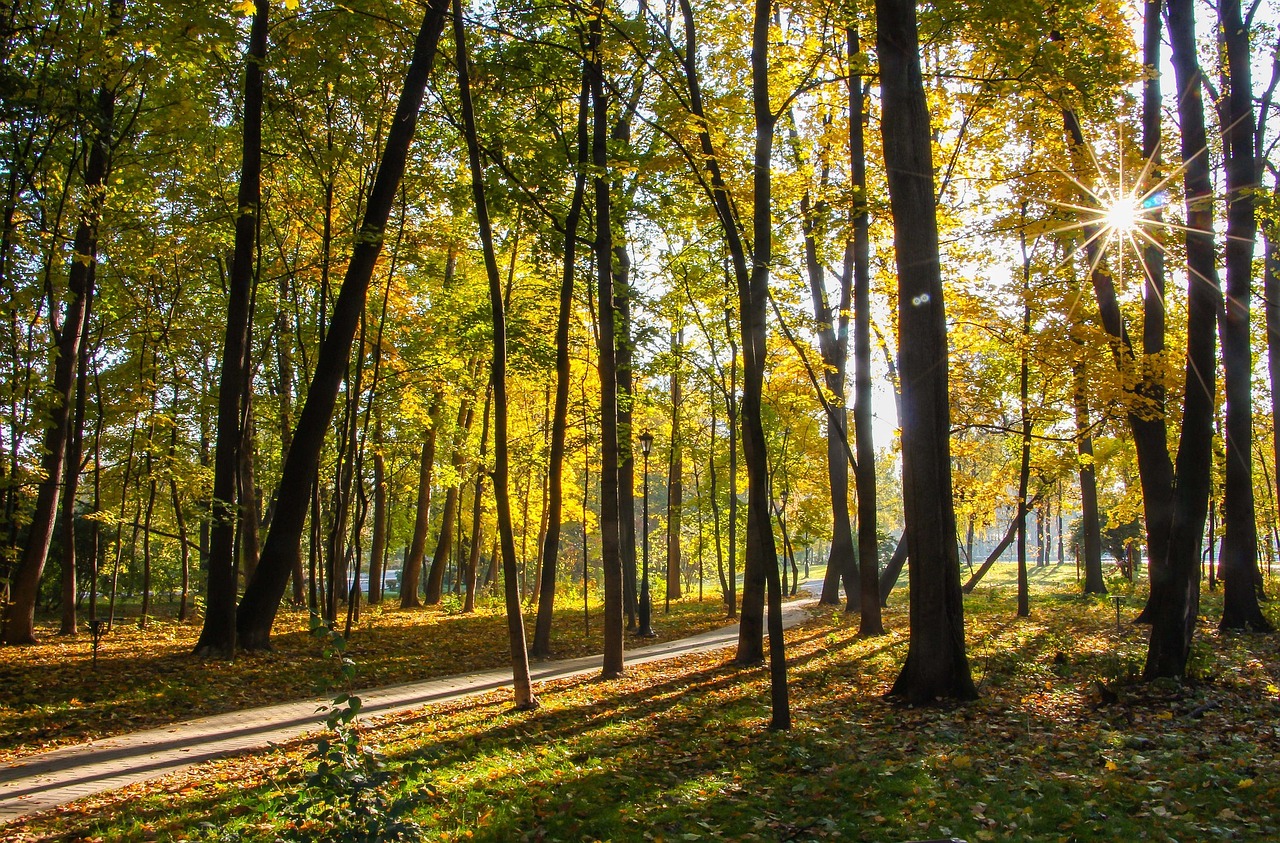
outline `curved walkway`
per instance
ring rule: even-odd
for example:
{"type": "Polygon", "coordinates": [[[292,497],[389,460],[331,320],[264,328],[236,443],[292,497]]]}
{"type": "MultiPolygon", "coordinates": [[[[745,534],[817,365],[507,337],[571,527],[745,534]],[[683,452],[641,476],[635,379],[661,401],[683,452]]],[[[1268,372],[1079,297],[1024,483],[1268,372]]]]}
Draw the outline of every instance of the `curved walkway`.
{"type": "MultiPolygon", "coordinates": [[[[0,767],[0,827],[17,820],[101,792],[156,778],[210,760],[265,748],[315,730],[324,724],[328,698],[317,698],[216,715],[32,755],[0,767]]],[[[430,704],[452,701],[512,685],[510,669],[475,672],[360,692],[362,716],[398,713],[430,704]]],[[[628,650],[626,660],[630,666],[725,648],[737,643],[737,624],[674,641],[628,650]]],[[[588,674],[602,669],[601,655],[573,659],[531,663],[531,676],[537,682],[588,674]]],[[[805,618],[804,608],[816,601],[811,597],[783,604],[783,625],[788,629],[805,618]]]]}

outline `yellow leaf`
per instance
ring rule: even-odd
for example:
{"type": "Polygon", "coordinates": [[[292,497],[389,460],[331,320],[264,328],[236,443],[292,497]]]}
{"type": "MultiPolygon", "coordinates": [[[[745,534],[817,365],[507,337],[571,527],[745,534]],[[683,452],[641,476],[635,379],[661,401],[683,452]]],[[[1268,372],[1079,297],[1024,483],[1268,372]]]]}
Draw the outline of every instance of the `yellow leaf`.
{"type": "Polygon", "coordinates": [[[1156,715],[1156,720],[1171,720],[1173,716],[1171,712],[1165,711],[1166,712],[1161,712],[1156,715]]]}
{"type": "Polygon", "coordinates": [[[1254,782],[1253,778],[1245,778],[1240,780],[1237,784],[1237,789],[1243,789],[1248,788],[1253,786],[1254,782]]]}
{"type": "Polygon", "coordinates": [[[299,0],[284,0],[284,6],[286,10],[292,11],[297,9],[299,5],[299,0]]]}
{"type": "Polygon", "coordinates": [[[234,11],[235,11],[247,17],[254,15],[256,12],[256,4],[251,0],[240,0],[234,7],[234,11]]]}
{"type": "Polygon", "coordinates": [[[1109,771],[1114,771],[1118,769],[1118,765],[1114,761],[1108,760],[1105,765],[1105,769],[1109,771]]]}

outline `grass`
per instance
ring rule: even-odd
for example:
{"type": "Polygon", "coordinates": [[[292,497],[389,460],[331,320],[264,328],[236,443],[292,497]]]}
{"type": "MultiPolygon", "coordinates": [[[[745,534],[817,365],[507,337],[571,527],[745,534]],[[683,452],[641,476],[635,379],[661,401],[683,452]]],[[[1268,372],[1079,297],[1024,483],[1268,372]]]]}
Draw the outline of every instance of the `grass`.
{"type": "MultiPolygon", "coordinates": [[[[729,666],[725,651],[632,668],[620,680],[571,679],[540,686],[541,709],[517,714],[501,692],[366,724],[365,738],[380,747],[394,777],[393,795],[408,801],[428,840],[910,840],[954,835],[970,841],[1205,840],[1272,840],[1280,838],[1280,649],[1275,636],[1223,635],[1205,621],[1198,630],[1192,682],[1138,683],[1146,634],[1124,623],[1118,630],[1111,600],[1077,596],[1073,586],[1049,585],[1034,593],[1032,618],[1016,619],[1012,591],[986,586],[965,601],[969,654],[983,698],[972,704],[912,709],[882,699],[905,655],[906,595],[897,591],[885,618],[890,634],[865,640],[856,635],[856,618],[825,609],[787,635],[793,727],[788,733],[768,733],[767,671],[729,666]]],[[[289,840],[296,832],[277,817],[302,794],[310,742],[300,741],[269,753],[234,759],[69,806],[57,813],[6,829],[18,840],[289,840]]],[[[1204,612],[1216,618],[1221,598],[1205,595],[1204,612]]]]}
{"type": "MultiPolygon", "coordinates": [[[[35,751],[170,723],[178,720],[311,697],[328,691],[326,683],[336,672],[322,654],[322,644],[310,634],[308,613],[282,609],[273,633],[273,653],[241,654],[232,662],[195,659],[190,655],[201,630],[200,623],[153,617],[144,631],[135,622],[119,622],[101,641],[95,669],[90,636],[58,637],[56,622],[41,624],[37,646],[0,649],[0,763],[35,751]]],[[[500,598],[483,600],[474,614],[463,615],[455,597],[438,606],[404,611],[387,605],[364,609],[346,650],[358,667],[354,687],[370,688],[510,665],[505,615],[500,598]]],[[[553,623],[553,648],[557,659],[598,653],[602,608],[591,606],[590,631],[585,630],[580,591],[575,606],[571,595],[557,607],[553,623]]],[[[675,639],[725,625],[726,619],[717,594],[701,603],[691,600],[673,601],[669,615],[656,603],[653,626],[659,637],[643,644],[675,639]]],[[[525,616],[526,635],[531,641],[535,614],[525,616]]]]}

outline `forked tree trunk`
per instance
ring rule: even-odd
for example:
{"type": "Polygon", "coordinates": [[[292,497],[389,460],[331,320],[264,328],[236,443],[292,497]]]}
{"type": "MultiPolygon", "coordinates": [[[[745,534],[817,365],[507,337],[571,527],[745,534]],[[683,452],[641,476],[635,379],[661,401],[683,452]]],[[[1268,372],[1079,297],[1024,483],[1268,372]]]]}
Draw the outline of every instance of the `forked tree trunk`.
{"type": "MultiPolygon", "coordinates": [[[[320,451],[331,419],[341,380],[347,370],[352,344],[372,273],[383,244],[386,226],[404,169],[430,71],[448,8],[447,0],[430,0],[419,32],[396,111],[343,282],[315,368],[312,381],[281,476],[280,487],[285,490],[307,489],[315,482],[320,451]]],[[[246,590],[237,615],[237,633],[245,649],[267,649],[270,645],[270,630],[287,581],[293,556],[298,552],[308,502],[303,494],[278,495],[279,505],[265,543],[257,574],[246,590]]]]}
{"type": "Polygon", "coordinates": [[[1201,94],[1202,81],[1196,53],[1194,5],[1190,0],[1169,0],[1168,25],[1177,89],[1186,203],[1186,260],[1192,283],[1188,284],[1186,388],[1180,441],[1175,468],[1176,484],[1171,490],[1172,510],[1164,564],[1150,564],[1152,583],[1148,611],[1152,627],[1144,673],[1145,678],[1185,676],[1199,603],[1200,553],[1211,483],[1214,400],[1216,381],[1214,329],[1222,303],[1215,260],[1212,197],[1201,94]]]}

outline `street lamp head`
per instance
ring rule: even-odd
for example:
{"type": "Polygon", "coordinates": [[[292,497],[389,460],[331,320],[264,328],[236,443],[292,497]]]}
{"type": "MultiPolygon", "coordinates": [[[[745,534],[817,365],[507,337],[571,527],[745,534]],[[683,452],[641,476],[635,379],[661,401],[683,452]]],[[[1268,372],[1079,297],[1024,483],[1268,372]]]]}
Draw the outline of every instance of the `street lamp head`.
{"type": "Polygon", "coordinates": [[[650,455],[653,441],[653,437],[651,433],[646,431],[640,435],[639,439],[641,446],[642,454],[646,457],[650,455]]]}

